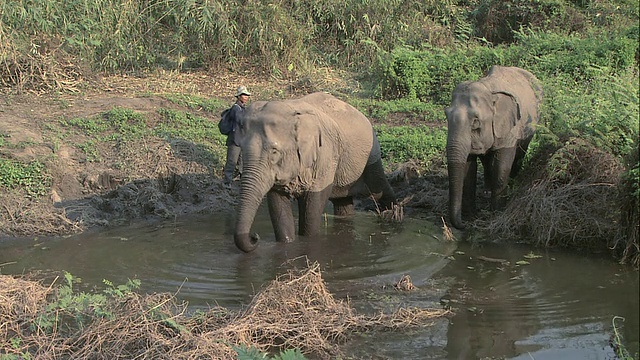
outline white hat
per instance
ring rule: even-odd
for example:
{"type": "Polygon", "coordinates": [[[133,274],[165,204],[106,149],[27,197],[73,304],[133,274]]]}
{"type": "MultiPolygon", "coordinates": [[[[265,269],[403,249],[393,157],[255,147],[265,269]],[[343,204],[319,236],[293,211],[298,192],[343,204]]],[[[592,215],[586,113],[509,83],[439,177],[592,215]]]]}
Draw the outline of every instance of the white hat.
{"type": "Polygon", "coordinates": [[[243,94],[246,95],[250,96],[251,94],[247,89],[245,86],[239,86],[237,89],[237,91],[235,97],[237,97],[243,94]]]}

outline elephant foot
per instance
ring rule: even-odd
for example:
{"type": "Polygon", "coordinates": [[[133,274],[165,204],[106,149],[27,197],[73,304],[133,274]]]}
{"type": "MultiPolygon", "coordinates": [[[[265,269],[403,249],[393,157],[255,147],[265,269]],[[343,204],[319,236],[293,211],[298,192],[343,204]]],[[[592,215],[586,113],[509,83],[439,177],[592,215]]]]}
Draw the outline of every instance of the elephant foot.
{"type": "Polygon", "coordinates": [[[341,198],[331,199],[334,209],[334,216],[352,216],[355,212],[353,201],[351,197],[341,198]]]}

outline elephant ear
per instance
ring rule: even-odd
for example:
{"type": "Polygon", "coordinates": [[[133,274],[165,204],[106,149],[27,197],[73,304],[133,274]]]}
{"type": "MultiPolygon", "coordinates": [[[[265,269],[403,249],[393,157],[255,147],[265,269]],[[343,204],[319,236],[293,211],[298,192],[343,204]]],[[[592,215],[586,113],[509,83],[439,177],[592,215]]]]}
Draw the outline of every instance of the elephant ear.
{"type": "Polygon", "coordinates": [[[492,125],[493,127],[494,142],[493,147],[496,148],[510,147],[515,146],[517,140],[522,135],[518,134],[520,131],[519,121],[521,117],[520,106],[516,98],[510,94],[503,92],[497,92],[492,94],[493,100],[493,109],[494,113],[492,125]]]}
{"type": "Polygon", "coordinates": [[[301,168],[310,168],[315,165],[318,159],[318,151],[322,144],[322,140],[319,121],[316,114],[311,111],[295,111],[295,139],[297,146],[298,156],[301,164],[301,168]]]}
{"type": "Polygon", "coordinates": [[[517,123],[513,133],[518,139],[525,138],[532,136],[539,118],[538,108],[543,96],[542,90],[539,82],[532,74],[525,70],[515,67],[505,67],[496,65],[491,68],[486,77],[481,80],[494,94],[504,94],[510,96],[518,106],[517,123]]]}

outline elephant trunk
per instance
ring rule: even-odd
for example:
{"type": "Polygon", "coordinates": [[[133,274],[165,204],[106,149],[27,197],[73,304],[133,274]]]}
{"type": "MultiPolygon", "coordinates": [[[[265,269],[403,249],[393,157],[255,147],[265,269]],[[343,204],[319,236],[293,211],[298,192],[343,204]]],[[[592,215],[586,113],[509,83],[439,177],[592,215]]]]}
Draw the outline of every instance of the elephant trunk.
{"type": "Polygon", "coordinates": [[[254,166],[245,163],[243,166],[243,171],[240,189],[239,201],[237,209],[237,217],[234,236],[234,240],[237,247],[244,252],[251,252],[257,247],[260,236],[256,233],[250,234],[251,228],[258,208],[266,194],[273,185],[273,181],[264,178],[270,172],[265,169],[261,171],[254,166]]]}
{"type": "Polygon", "coordinates": [[[461,208],[465,174],[466,163],[453,163],[449,162],[448,165],[449,193],[449,217],[453,226],[459,229],[463,229],[464,227],[462,220],[462,213],[461,208]]]}
{"type": "Polygon", "coordinates": [[[449,218],[455,228],[464,229],[462,218],[462,204],[464,185],[467,169],[467,163],[471,145],[470,140],[461,142],[456,139],[456,137],[462,137],[466,139],[466,134],[455,133],[450,131],[447,143],[447,150],[449,189],[449,218]]]}

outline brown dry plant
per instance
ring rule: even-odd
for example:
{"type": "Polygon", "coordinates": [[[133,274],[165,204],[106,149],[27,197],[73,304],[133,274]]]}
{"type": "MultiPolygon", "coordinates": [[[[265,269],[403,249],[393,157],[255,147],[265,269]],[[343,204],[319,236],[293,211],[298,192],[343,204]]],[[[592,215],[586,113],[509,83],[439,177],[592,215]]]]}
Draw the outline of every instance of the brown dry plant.
{"type": "Polygon", "coordinates": [[[287,348],[298,348],[305,354],[324,359],[334,358],[341,353],[340,346],[357,332],[376,330],[396,330],[414,326],[428,326],[436,319],[449,314],[446,309],[402,308],[391,314],[362,315],[357,313],[347,302],[335,299],[328,290],[322,279],[318,263],[308,264],[304,269],[292,269],[265,286],[245,309],[235,313],[220,307],[211,308],[207,312],[190,316],[186,315],[187,303],[177,301],[175,294],[141,294],[133,293],[112,297],[100,307],[100,314],[90,308],[82,314],[85,318],[82,323],[77,323],[70,309],[58,306],[54,312],[57,325],[50,328],[39,326],[39,317],[43,315],[52,316],[50,303],[55,302],[56,289],[38,282],[11,276],[0,276],[0,355],[46,359],[229,359],[237,357],[234,347],[241,346],[254,347],[263,351],[273,351],[287,348]]]}
{"type": "Polygon", "coordinates": [[[0,230],[0,235],[4,232],[20,236],[71,234],[80,232],[84,230],[83,225],[80,221],[68,219],[65,208],[55,208],[52,201],[46,198],[40,199],[32,199],[21,193],[2,193],[0,196],[0,230]]]}
{"type": "MultiPolygon", "coordinates": [[[[43,39],[31,40],[29,52],[17,47],[12,36],[0,36],[0,52],[4,55],[0,60],[0,89],[5,91],[11,89],[20,93],[26,92],[40,94],[52,91],[61,91],[73,93],[80,92],[83,81],[83,76],[86,72],[76,65],[77,60],[62,49],[63,40],[54,37],[45,41],[43,39]]],[[[3,33],[0,28],[0,35],[8,35],[3,33]]]]}
{"type": "Polygon", "coordinates": [[[530,183],[520,187],[522,192],[514,195],[505,210],[485,225],[476,223],[475,226],[484,228],[495,238],[503,240],[514,239],[525,239],[537,245],[550,247],[561,246],[571,246],[596,250],[606,249],[616,231],[619,209],[615,200],[617,193],[616,185],[623,168],[618,160],[610,154],[600,150],[580,139],[573,139],[546,158],[549,163],[539,164],[534,176],[528,175],[530,183]]]}
{"type": "Polygon", "coordinates": [[[444,219],[444,217],[441,217],[441,220],[443,224],[443,238],[447,241],[457,241],[456,237],[454,236],[452,231],[450,227],[448,226],[447,225],[444,219]]]}

